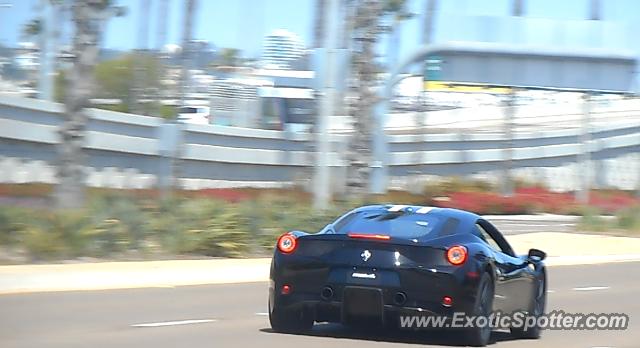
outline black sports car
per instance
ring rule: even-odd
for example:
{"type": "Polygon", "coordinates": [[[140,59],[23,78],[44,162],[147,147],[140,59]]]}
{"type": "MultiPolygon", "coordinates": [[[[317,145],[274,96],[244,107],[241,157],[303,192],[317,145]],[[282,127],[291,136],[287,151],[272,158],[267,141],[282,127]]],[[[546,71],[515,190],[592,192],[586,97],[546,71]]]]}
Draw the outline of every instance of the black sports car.
{"type": "MultiPolygon", "coordinates": [[[[310,329],[314,322],[339,322],[349,325],[379,325],[383,327],[398,327],[399,317],[403,315],[452,316],[456,311],[475,316],[488,316],[496,311],[507,313],[525,313],[537,317],[544,313],[546,298],[546,273],[543,261],[546,253],[532,248],[527,255],[517,256],[497,228],[478,215],[460,210],[402,205],[375,205],[358,208],[345,214],[316,234],[294,231],[284,234],[278,239],[271,265],[269,293],[269,317],[272,328],[279,332],[300,332],[310,329]]],[[[487,345],[492,328],[488,326],[464,328],[467,344],[479,346],[487,345]]],[[[537,338],[540,334],[540,327],[526,328],[511,328],[512,333],[522,337],[537,338]]]]}

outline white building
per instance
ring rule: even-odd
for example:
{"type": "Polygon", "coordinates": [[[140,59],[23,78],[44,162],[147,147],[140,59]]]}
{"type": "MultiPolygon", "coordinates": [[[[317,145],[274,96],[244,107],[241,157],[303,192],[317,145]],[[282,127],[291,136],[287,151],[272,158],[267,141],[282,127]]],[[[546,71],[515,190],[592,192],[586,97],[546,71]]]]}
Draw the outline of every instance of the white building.
{"type": "Polygon", "coordinates": [[[293,63],[303,57],[305,50],[304,44],[299,36],[286,30],[278,29],[266,36],[263,45],[263,50],[261,62],[262,67],[266,69],[291,69],[293,63]]]}

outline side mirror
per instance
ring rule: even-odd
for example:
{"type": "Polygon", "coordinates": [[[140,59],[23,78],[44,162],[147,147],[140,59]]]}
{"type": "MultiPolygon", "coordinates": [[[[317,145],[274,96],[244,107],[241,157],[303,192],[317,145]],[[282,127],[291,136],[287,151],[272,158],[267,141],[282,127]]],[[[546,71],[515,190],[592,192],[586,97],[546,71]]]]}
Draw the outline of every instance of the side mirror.
{"type": "Polygon", "coordinates": [[[543,260],[546,258],[547,254],[541,250],[532,248],[528,251],[528,255],[527,259],[530,261],[534,262],[538,262],[543,260]]]}

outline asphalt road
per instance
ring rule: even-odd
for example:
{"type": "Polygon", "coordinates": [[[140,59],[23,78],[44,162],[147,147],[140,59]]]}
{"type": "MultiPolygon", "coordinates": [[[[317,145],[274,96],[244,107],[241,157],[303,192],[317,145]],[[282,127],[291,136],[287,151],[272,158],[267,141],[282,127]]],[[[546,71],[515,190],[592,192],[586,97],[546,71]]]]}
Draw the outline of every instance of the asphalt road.
{"type": "MultiPolygon", "coordinates": [[[[385,334],[374,332],[355,332],[339,325],[317,324],[309,335],[276,334],[271,331],[266,314],[267,283],[258,283],[103,291],[40,293],[0,296],[0,347],[190,347],[323,347],[382,347],[449,346],[459,344],[458,337],[449,333],[416,333],[385,334]]],[[[514,340],[507,333],[493,332],[494,347],[621,347],[636,348],[640,346],[640,278],[640,262],[602,265],[554,267],[549,269],[550,287],[548,310],[561,309],[567,312],[623,312],[630,316],[629,328],[624,331],[545,331],[540,340],[514,340]]]]}

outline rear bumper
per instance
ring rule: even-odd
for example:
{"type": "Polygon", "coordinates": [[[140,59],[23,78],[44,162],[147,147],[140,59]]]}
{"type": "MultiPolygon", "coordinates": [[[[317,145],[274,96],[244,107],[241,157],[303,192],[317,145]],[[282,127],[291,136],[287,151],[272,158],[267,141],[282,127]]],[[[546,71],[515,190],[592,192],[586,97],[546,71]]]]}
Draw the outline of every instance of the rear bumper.
{"type": "MultiPolygon", "coordinates": [[[[286,309],[293,310],[302,310],[309,314],[316,322],[328,322],[348,324],[353,324],[344,314],[342,302],[334,301],[303,301],[290,304],[286,309]]],[[[451,309],[445,309],[438,312],[429,310],[422,308],[407,307],[391,305],[384,305],[382,316],[378,317],[364,317],[358,318],[366,322],[376,321],[380,323],[389,324],[397,323],[400,316],[409,316],[413,315],[428,316],[453,316],[451,309]]]]}
{"type": "Polygon", "coordinates": [[[477,284],[472,280],[460,278],[455,274],[448,273],[421,275],[416,279],[410,277],[408,281],[403,282],[408,286],[401,287],[378,284],[362,284],[366,281],[356,282],[305,282],[297,281],[296,277],[273,277],[270,284],[270,294],[272,303],[277,303],[281,309],[289,311],[304,311],[316,321],[321,322],[331,322],[350,323],[345,314],[345,301],[344,292],[346,288],[354,287],[374,289],[380,291],[382,312],[378,318],[372,318],[385,323],[395,323],[400,316],[418,315],[423,316],[451,316],[456,312],[471,313],[474,305],[477,284]],[[443,304],[443,296],[448,296],[453,299],[453,303],[450,307],[443,304]],[[289,286],[292,291],[284,296],[280,291],[285,284],[289,286]]]}

